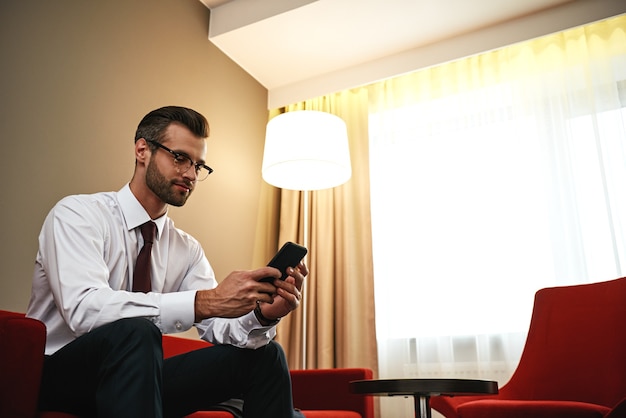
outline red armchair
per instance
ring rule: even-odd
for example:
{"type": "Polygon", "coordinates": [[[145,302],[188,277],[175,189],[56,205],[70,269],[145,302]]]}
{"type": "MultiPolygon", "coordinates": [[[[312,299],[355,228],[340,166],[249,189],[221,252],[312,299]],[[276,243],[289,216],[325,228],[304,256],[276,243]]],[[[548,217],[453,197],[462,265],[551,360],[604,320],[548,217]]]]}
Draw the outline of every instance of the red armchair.
{"type": "Polygon", "coordinates": [[[520,418],[524,417],[543,418],[625,418],[626,412],[626,277],[614,280],[590,284],[547,288],[540,290],[536,293],[529,331],[523,352],[518,366],[510,380],[501,388],[498,395],[486,396],[435,397],[431,399],[431,406],[448,418],[520,418]]]}
{"type": "MultiPolygon", "coordinates": [[[[79,418],[72,415],[62,413],[37,411],[37,404],[46,334],[44,325],[39,321],[24,317],[24,314],[0,310],[0,417],[15,418],[79,418]]],[[[341,369],[307,370],[295,370],[291,372],[294,402],[295,407],[303,410],[303,414],[308,418],[374,418],[374,398],[351,394],[348,383],[353,380],[372,379],[372,370],[363,368],[345,368],[341,369]]],[[[192,350],[209,346],[205,341],[163,336],[164,358],[192,350]]],[[[192,414],[187,418],[232,418],[231,413],[218,411],[203,411],[192,414]]]]}

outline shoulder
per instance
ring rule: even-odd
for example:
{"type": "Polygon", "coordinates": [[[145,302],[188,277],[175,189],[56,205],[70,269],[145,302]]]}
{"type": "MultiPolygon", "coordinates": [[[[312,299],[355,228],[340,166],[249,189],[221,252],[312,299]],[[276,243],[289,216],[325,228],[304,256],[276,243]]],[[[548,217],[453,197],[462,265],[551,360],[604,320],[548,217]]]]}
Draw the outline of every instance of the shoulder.
{"type": "Polygon", "coordinates": [[[99,192],[101,193],[83,194],[78,194],[67,196],[58,201],[54,208],[66,208],[99,205],[106,205],[117,204],[117,192],[99,192]]]}
{"type": "Polygon", "coordinates": [[[167,217],[165,222],[164,229],[168,233],[168,237],[172,242],[172,240],[177,241],[181,243],[185,243],[189,245],[199,245],[199,242],[189,233],[177,227],[174,222],[170,217],[167,217]]]}
{"type": "Polygon", "coordinates": [[[203,255],[203,250],[198,240],[190,234],[183,230],[176,227],[173,220],[169,216],[166,220],[164,230],[169,244],[179,248],[186,248],[186,250],[197,255],[203,255]]]}
{"type": "Polygon", "coordinates": [[[49,216],[56,218],[71,219],[86,218],[96,220],[100,220],[113,210],[119,206],[115,192],[101,192],[92,194],[80,194],[67,196],[58,201],[55,206],[51,209],[49,216]]]}

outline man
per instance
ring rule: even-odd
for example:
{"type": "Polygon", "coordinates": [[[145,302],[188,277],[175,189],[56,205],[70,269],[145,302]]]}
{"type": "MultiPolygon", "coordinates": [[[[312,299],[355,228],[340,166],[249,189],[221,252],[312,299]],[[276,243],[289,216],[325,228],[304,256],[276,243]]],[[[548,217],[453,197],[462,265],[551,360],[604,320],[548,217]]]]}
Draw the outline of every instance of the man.
{"type": "Polygon", "coordinates": [[[202,179],[213,171],[205,163],[208,123],[202,115],[188,108],[169,106],[152,111],[140,122],[135,135],[135,169],[131,181],[119,191],[66,197],[51,210],[42,227],[34,272],[32,293],[27,315],[43,321],[47,328],[46,353],[40,399],[41,409],[63,411],[87,417],[178,417],[207,408],[233,397],[244,397],[244,417],[293,417],[289,371],[282,350],[273,340],[277,321],[298,307],[303,280],[308,272],[303,264],[288,270],[289,277],[282,282],[279,270],[268,267],[250,271],[234,271],[217,284],[213,271],[198,242],[191,236],[176,228],[167,214],[168,205],[182,206],[202,179]],[[161,334],[186,330],[193,325],[197,327],[201,337],[217,346],[162,360],[161,334]],[[150,278],[143,291],[133,291],[145,275],[137,258],[145,243],[152,247],[148,260],[150,278]],[[143,233],[142,224],[152,225],[156,223],[156,231],[143,233]],[[274,278],[268,283],[259,280],[269,277],[274,278]]]}

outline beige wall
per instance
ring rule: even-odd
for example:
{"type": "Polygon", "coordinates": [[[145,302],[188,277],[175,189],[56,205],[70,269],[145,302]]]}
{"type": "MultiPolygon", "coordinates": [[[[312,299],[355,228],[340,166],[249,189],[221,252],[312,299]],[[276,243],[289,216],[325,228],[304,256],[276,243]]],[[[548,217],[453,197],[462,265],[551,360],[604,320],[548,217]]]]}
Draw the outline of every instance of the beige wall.
{"type": "Polygon", "coordinates": [[[1,0],[0,5],[0,178],[4,192],[0,202],[1,241],[0,246],[0,308],[24,311],[29,298],[31,274],[40,225],[52,205],[64,195],[118,190],[132,175],[134,130],[143,115],[154,108],[171,104],[189,106],[201,112],[210,120],[211,132],[207,161],[216,171],[196,191],[185,207],[169,210],[176,223],[200,240],[219,278],[235,268],[250,268],[259,192],[264,129],[267,118],[267,91],[207,40],[209,12],[198,0],[1,0]]]}

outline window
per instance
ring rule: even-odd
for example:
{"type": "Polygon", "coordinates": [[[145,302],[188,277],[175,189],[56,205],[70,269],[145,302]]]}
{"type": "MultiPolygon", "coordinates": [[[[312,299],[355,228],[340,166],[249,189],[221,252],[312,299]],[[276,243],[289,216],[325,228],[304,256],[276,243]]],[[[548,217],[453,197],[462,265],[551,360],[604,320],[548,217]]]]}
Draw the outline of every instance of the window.
{"type": "Polygon", "coordinates": [[[622,17],[441,66],[371,86],[370,141],[370,173],[377,327],[381,377],[479,377],[506,382],[518,363],[528,326],[535,292],[542,287],[608,280],[625,275],[626,259],[626,46],[622,17]]]}

